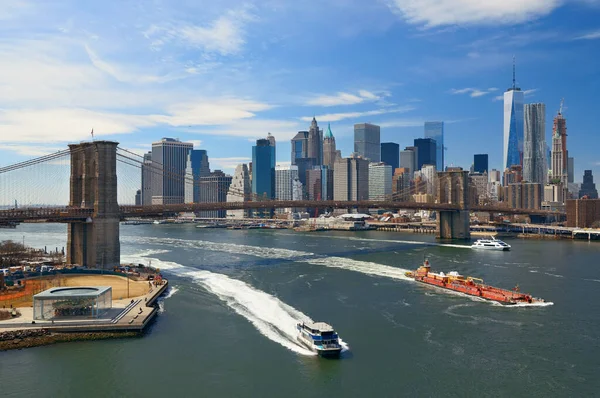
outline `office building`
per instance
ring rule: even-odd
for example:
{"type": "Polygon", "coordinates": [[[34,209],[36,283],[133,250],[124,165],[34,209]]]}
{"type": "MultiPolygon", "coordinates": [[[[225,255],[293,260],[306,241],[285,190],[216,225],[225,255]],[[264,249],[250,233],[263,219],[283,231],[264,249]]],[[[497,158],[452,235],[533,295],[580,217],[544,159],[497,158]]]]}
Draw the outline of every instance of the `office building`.
{"type": "Polygon", "coordinates": [[[393,143],[381,143],[381,162],[391,166],[391,175],[393,175],[395,169],[400,168],[400,155],[399,144],[393,143]]]}
{"type": "Polygon", "coordinates": [[[568,173],[568,183],[570,184],[574,183],[574,158],[572,157],[568,157],[567,171],[568,173]]]}
{"type": "Polygon", "coordinates": [[[142,204],[142,190],[140,189],[141,190],[137,190],[135,196],[135,205],[137,206],[141,206],[142,204]]]}
{"type": "Polygon", "coordinates": [[[422,193],[430,194],[435,196],[436,192],[437,180],[437,171],[435,165],[425,164],[427,165],[423,165],[421,169],[414,174],[418,175],[420,177],[418,186],[416,184],[416,191],[422,193]]]}
{"type": "Polygon", "coordinates": [[[153,170],[152,160],[152,152],[149,152],[143,155],[143,162],[141,168],[141,186],[142,196],[141,200],[143,205],[152,205],[152,182],[154,178],[153,175],[157,170],[153,170]]]}
{"type": "Polygon", "coordinates": [[[411,177],[417,169],[418,159],[418,148],[414,147],[407,147],[402,151],[400,153],[400,168],[405,168],[411,177]]]}
{"type": "MultiPolygon", "coordinates": [[[[199,194],[199,203],[220,203],[227,202],[228,192],[232,183],[232,177],[227,175],[222,170],[216,170],[207,176],[203,176],[199,179],[201,187],[199,194]]],[[[203,211],[198,216],[206,218],[225,218],[227,215],[227,210],[220,210],[203,211]]]]}
{"type": "Polygon", "coordinates": [[[522,180],[522,167],[519,165],[514,165],[509,168],[506,169],[503,176],[503,186],[505,187],[513,183],[520,183],[522,180]]]}
{"type": "Polygon", "coordinates": [[[503,188],[505,189],[504,199],[507,203],[509,207],[519,209],[527,209],[538,210],[541,208],[542,196],[542,185],[537,183],[519,182],[521,183],[512,183],[503,188]]]}
{"type": "Polygon", "coordinates": [[[421,139],[414,139],[414,146],[417,150],[416,163],[416,171],[421,169],[424,164],[436,166],[437,170],[436,159],[436,143],[434,139],[428,138],[421,139]]]}
{"type": "Polygon", "coordinates": [[[314,165],[321,165],[323,161],[323,131],[319,127],[314,116],[309,129],[307,140],[307,157],[315,159],[314,165]]]}
{"type": "Polygon", "coordinates": [[[337,159],[341,157],[341,153],[336,148],[336,142],[331,130],[329,123],[328,127],[324,135],[323,140],[323,160],[322,164],[332,170],[337,159]]]}
{"type": "Polygon", "coordinates": [[[579,191],[579,198],[587,197],[589,199],[598,199],[598,192],[596,189],[595,184],[593,180],[592,170],[584,170],[583,182],[579,191]]]}
{"type": "Polygon", "coordinates": [[[296,135],[291,141],[291,164],[293,165],[297,164],[297,159],[302,159],[308,157],[308,139],[309,131],[299,131],[296,135]]]}
{"type": "MultiPolygon", "coordinates": [[[[250,177],[248,168],[246,164],[240,164],[236,167],[226,198],[226,202],[230,203],[233,202],[243,202],[251,200],[252,189],[250,181],[250,177]]],[[[227,218],[247,218],[249,215],[249,210],[227,210],[227,218]]]]}
{"type": "Polygon", "coordinates": [[[551,154],[552,161],[551,172],[551,182],[561,182],[566,187],[568,183],[568,162],[567,139],[567,133],[566,120],[562,114],[562,108],[553,121],[552,147],[551,154]]]}
{"type": "Polygon", "coordinates": [[[545,104],[542,103],[524,104],[524,128],[523,161],[523,181],[538,183],[544,185],[547,181],[546,141],[545,136],[546,127],[545,122],[545,104]]]}
{"type": "Polygon", "coordinates": [[[260,139],[256,141],[256,145],[252,149],[252,192],[255,200],[270,200],[274,198],[275,194],[275,148],[268,139],[260,139]]]}
{"type": "Polygon", "coordinates": [[[152,143],[152,153],[151,158],[153,174],[151,184],[152,188],[152,204],[156,205],[184,203],[185,195],[185,174],[187,161],[189,152],[193,149],[193,144],[179,141],[180,140],[169,138],[164,138],[160,141],[152,143]]]}
{"type": "Polygon", "coordinates": [[[351,157],[338,159],[334,167],[334,200],[345,201],[367,200],[369,195],[369,161],[354,153],[351,157]]]}
{"type": "Polygon", "coordinates": [[[488,154],[475,154],[474,157],[473,170],[475,173],[479,173],[483,174],[488,172],[488,154]]]}
{"type": "Polygon", "coordinates": [[[424,122],[424,138],[430,138],[436,141],[436,169],[439,171],[444,171],[444,122],[440,121],[436,121],[432,122],[424,122]]]}
{"type": "Polygon", "coordinates": [[[392,192],[392,173],[391,166],[382,162],[378,163],[369,163],[369,188],[368,199],[374,201],[380,201],[391,200],[392,192]]]}
{"type": "Polygon", "coordinates": [[[376,163],[380,162],[381,158],[380,154],[381,150],[380,143],[380,126],[368,123],[354,124],[354,152],[363,158],[376,163]]]}
{"type": "Polygon", "coordinates": [[[199,203],[200,199],[200,193],[202,186],[200,183],[200,178],[205,177],[210,175],[210,169],[208,157],[206,150],[191,150],[188,155],[186,163],[185,195],[185,203],[199,203]]]}
{"type": "Polygon", "coordinates": [[[489,184],[489,180],[487,172],[482,173],[471,173],[469,176],[469,185],[474,188],[475,194],[474,200],[475,198],[476,200],[470,203],[482,204],[486,203],[489,199],[489,190],[488,192],[489,184]]]}
{"type": "Polygon", "coordinates": [[[504,94],[504,130],[503,145],[504,149],[503,154],[503,168],[509,168],[513,165],[522,165],[524,117],[523,115],[524,109],[524,93],[516,84],[515,65],[513,59],[513,85],[504,94]]]}
{"type": "Polygon", "coordinates": [[[308,200],[333,200],[333,183],[334,175],[333,170],[325,166],[317,166],[312,169],[307,171],[307,182],[306,189],[308,200]]]}
{"type": "Polygon", "coordinates": [[[394,172],[392,179],[392,192],[393,200],[398,201],[406,202],[410,200],[411,194],[411,188],[410,184],[411,182],[411,178],[409,169],[405,168],[397,168],[394,172]]]}
{"type": "Polygon", "coordinates": [[[277,165],[275,169],[275,200],[284,200],[286,201],[293,200],[293,181],[298,179],[298,165],[277,165]]]}

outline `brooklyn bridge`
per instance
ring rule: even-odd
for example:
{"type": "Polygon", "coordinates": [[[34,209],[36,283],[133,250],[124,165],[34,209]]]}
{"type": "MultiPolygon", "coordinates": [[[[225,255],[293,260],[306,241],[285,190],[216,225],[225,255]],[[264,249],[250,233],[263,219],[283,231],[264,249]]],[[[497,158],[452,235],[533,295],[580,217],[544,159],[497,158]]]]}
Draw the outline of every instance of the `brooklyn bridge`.
{"type": "MultiPolygon", "coordinates": [[[[378,201],[302,200],[298,201],[262,200],[254,195],[241,192],[235,193],[241,200],[234,202],[162,204],[141,206],[134,204],[135,191],[140,188],[141,169],[144,163],[143,156],[118,146],[117,142],[105,141],[94,141],[70,145],[68,149],[19,163],[0,168],[0,224],[13,224],[25,222],[59,222],[68,224],[67,263],[93,267],[103,266],[109,269],[120,263],[119,222],[128,217],[153,217],[173,215],[182,212],[194,212],[216,210],[237,210],[244,209],[267,210],[286,208],[341,209],[429,210],[437,212],[438,237],[446,239],[464,239],[469,237],[469,220],[471,212],[480,212],[548,216],[555,216],[561,213],[539,210],[515,209],[499,206],[482,206],[469,203],[468,186],[468,172],[457,170],[438,173],[435,203],[420,203],[397,200],[407,196],[400,192],[378,201]]],[[[176,181],[198,184],[187,176],[166,170],[159,164],[153,164],[151,172],[176,181]]]]}

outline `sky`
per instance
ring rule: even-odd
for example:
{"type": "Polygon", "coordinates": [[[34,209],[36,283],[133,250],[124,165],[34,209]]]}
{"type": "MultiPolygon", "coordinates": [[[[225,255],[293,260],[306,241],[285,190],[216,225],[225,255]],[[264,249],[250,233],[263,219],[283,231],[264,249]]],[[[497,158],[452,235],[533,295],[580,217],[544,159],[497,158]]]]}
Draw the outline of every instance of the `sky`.
{"type": "Polygon", "coordinates": [[[575,181],[581,181],[584,169],[591,169],[600,181],[599,101],[600,85],[600,0],[260,0],[107,0],[100,2],[69,0],[0,0],[0,167],[63,149],[70,143],[94,138],[118,141],[122,147],[141,153],[150,150],[152,142],[164,137],[180,138],[208,151],[211,167],[231,173],[237,163],[250,161],[252,143],[269,132],[276,137],[278,162],[290,162],[290,139],[300,130],[307,130],[314,115],[324,130],[329,122],[344,157],[353,152],[353,123],[371,122],[381,126],[381,142],[398,142],[402,148],[423,136],[423,121],[445,120],[446,164],[470,168],[475,153],[489,153],[490,168],[501,169],[503,122],[502,93],[512,85],[512,59],[516,56],[518,85],[526,92],[525,103],[545,102],[547,139],[550,144],[552,121],[564,97],[570,156],[575,156],[575,181]]]}

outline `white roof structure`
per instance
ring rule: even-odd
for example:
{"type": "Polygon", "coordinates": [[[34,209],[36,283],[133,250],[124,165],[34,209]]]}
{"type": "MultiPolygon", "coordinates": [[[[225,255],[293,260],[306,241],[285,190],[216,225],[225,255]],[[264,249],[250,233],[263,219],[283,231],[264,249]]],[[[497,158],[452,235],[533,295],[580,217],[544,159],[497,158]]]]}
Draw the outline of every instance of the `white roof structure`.
{"type": "Polygon", "coordinates": [[[324,322],[313,322],[315,323],[309,322],[304,322],[305,326],[311,329],[317,330],[322,333],[325,332],[333,332],[334,330],[332,326],[324,322]]]}

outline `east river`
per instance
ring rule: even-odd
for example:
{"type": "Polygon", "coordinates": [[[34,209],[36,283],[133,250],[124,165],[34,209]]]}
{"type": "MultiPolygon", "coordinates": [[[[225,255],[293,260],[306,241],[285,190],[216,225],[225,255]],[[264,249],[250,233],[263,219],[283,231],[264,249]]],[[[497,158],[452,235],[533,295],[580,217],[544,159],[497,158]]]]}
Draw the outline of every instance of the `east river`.
{"type": "MultiPolygon", "coordinates": [[[[385,232],[339,233],[298,233],[286,231],[202,229],[189,225],[121,226],[122,261],[158,266],[170,281],[171,289],[160,305],[162,311],[143,338],[68,343],[0,353],[0,395],[4,397],[144,397],[173,396],[218,397],[388,397],[413,396],[502,397],[600,396],[600,243],[583,241],[506,240],[514,248],[509,252],[484,252],[438,243],[432,236],[385,232]],[[482,278],[489,284],[510,289],[518,283],[521,289],[554,304],[534,307],[506,307],[418,284],[404,276],[405,270],[414,269],[428,256],[433,270],[454,271],[482,278]],[[339,360],[320,359],[299,345],[295,338],[295,322],[309,319],[328,322],[337,329],[347,348],[339,360]]],[[[0,240],[11,239],[50,249],[66,245],[65,225],[25,224],[13,230],[0,230],[0,240]]]]}

